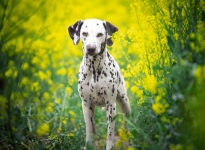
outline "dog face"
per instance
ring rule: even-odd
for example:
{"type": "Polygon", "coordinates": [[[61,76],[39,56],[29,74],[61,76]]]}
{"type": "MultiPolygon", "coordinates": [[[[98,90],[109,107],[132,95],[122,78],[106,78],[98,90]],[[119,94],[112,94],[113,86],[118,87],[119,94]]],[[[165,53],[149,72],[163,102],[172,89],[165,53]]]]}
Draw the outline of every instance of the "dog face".
{"type": "Polygon", "coordinates": [[[82,39],[84,53],[92,56],[100,53],[102,48],[103,50],[105,46],[106,36],[106,31],[104,26],[103,25],[103,21],[102,21],[95,19],[89,19],[84,22],[81,28],[80,35],[81,41],[82,39]]]}
{"type": "Polygon", "coordinates": [[[84,21],[82,20],[81,20],[77,22],[73,25],[68,28],[69,34],[73,41],[75,45],[79,43],[80,39],[82,40],[83,46],[84,54],[89,54],[87,55],[93,56],[98,54],[105,50],[105,43],[107,43],[107,45],[111,46],[113,43],[111,39],[111,35],[118,30],[115,26],[110,23],[106,21],[102,21],[97,19],[88,19],[84,21]]]}

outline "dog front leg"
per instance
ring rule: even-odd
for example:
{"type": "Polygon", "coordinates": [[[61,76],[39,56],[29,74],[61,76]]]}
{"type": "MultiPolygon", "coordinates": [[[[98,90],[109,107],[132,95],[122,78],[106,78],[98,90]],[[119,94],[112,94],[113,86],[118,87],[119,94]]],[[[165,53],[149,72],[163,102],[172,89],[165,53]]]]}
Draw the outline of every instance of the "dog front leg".
{"type": "Polygon", "coordinates": [[[95,109],[94,105],[91,104],[91,105],[86,104],[86,105],[83,103],[82,102],[83,113],[86,126],[86,146],[88,150],[88,147],[93,147],[94,145],[94,140],[96,132],[95,128],[94,117],[94,109],[95,109]]]}
{"type": "Polygon", "coordinates": [[[116,112],[116,105],[115,103],[113,104],[108,104],[107,107],[107,121],[108,125],[107,130],[107,139],[106,146],[106,150],[109,150],[114,149],[114,138],[115,124],[115,120],[113,121],[114,116],[115,118],[116,112]]]}

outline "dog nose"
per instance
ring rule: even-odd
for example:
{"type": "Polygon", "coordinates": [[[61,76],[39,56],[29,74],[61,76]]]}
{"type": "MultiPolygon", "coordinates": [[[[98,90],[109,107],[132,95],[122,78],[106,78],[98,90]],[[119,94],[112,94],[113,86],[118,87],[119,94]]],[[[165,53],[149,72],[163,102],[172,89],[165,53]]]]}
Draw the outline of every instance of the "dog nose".
{"type": "Polygon", "coordinates": [[[90,45],[87,45],[87,48],[86,46],[88,54],[92,54],[91,55],[95,53],[96,47],[97,46],[92,45],[88,44],[90,45]]]}

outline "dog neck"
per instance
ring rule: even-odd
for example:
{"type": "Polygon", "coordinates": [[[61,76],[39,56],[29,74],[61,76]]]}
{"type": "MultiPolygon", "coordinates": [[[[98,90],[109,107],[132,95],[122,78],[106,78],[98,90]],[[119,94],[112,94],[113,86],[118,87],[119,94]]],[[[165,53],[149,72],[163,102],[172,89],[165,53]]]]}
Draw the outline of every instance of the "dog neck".
{"type": "Polygon", "coordinates": [[[102,67],[106,60],[108,56],[106,46],[105,48],[105,43],[102,43],[101,46],[101,52],[99,54],[92,56],[91,56],[87,54],[85,54],[83,60],[84,66],[86,66],[87,70],[93,72],[97,71],[98,72],[102,70],[102,67]]]}

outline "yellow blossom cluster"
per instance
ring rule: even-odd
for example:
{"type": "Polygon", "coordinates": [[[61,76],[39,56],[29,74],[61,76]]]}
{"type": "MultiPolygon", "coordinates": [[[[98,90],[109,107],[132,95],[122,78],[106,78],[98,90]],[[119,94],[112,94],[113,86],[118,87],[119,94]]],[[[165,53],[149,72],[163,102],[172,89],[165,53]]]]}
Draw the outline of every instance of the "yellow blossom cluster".
{"type": "Polygon", "coordinates": [[[196,66],[194,73],[194,77],[195,76],[198,83],[199,84],[203,83],[205,80],[205,65],[200,65],[196,66]]]}
{"type": "Polygon", "coordinates": [[[160,114],[164,113],[166,109],[169,105],[167,104],[165,99],[164,98],[163,100],[161,96],[157,96],[155,99],[154,104],[153,103],[152,108],[156,114],[160,115],[160,114]]]}
{"type": "Polygon", "coordinates": [[[45,123],[42,124],[37,128],[36,133],[41,136],[48,134],[50,132],[50,128],[49,124],[45,123]]]}
{"type": "MultiPolygon", "coordinates": [[[[133,136],[125,127],[121,127],[119,130],[119,139],[116,143],[116,145],[115,145],[117,149],[127,148],[127,145],[130,139],[134,137],[133,136]]],[[[128,147],[128,149],[133,150],[131,149],[136,149],[132,147],[128,147]]]]}

